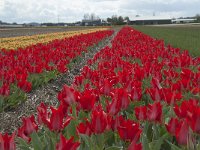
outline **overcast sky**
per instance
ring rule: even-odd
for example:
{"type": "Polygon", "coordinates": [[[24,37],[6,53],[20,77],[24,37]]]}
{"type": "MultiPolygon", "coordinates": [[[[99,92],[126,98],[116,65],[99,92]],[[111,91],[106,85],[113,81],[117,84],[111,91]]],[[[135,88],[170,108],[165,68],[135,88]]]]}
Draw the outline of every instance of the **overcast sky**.
{"type": "Polygon", "coordinates": [[[200,12],[200,0],[0,0],[0,20],[8,22],[16,22],[20,23],[33,22],[57,22],[59,17],[59,22],[71,22],[78,21],[82,19],[85,13],[94,13],[101,18],[106,18],[115,15],[129,16],[131,18],[138,14],[141,16],[151,16],[154,12],[156,16],[179,17],[193,16],[200,12]]]}

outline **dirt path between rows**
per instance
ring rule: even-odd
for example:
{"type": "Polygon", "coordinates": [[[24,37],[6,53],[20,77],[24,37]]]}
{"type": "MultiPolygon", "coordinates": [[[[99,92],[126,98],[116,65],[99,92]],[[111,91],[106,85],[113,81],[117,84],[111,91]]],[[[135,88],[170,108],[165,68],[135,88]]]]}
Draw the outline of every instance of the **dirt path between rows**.
{"type": "Polygon", "coordinates": [[[56,79],[51,81],[47,84],[42,86],[28,94],[28,98],[26,102],[20,105],[16,108],[13,110],[6,112],[0,113],[0,130],[1,134],[6,132],[11,133],[17,129],[21,124],[21,118],[27,116],[29,116],[33,114],[36,114],[36,107],[42,102],[46,103],[48,105],[57,106],[58,102],[57,98],[57,94],[62,88],[64,84],[71,85],[73,82],[74,77],[80,74],[81,70],[86,64],[89,59],[93,58],[96,53],[106,46],[112,46],[111,42],[112,40],[120,29],[121,28],[114,28],[114,34],[101,42],[95,47],[90,50],[81,57],[81,62],[76,62],[70,70],[66,73],[61,75],[56,79]]]}

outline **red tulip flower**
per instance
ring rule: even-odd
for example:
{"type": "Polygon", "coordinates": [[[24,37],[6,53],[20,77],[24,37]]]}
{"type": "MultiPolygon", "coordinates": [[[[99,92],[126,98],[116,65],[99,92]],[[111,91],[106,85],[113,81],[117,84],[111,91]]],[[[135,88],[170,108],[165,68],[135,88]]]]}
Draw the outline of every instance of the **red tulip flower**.
{"type": "Polygon", "coordinates": [[[74,90],[74,89],[69,87],[66,85],[64,85],[62,91],[58,93],[58,100],[63,104],[67,105],[67,106],[72,104],[75,103],[79,96],[79,93],[74,90]]]}
{"type": "Polygon", "coordinates": [[[38,121],[41,125],[43,123],[48,126],[49,129],[53,131],[59,131],[65,127],[69,124],[72,118],[67,116],[67,117],[64,118],[64,116],[63,109],[66,107],[62,107],[62,105],[57,109],[56,109],[52,107],[50,107],[51,111],[51,113],[47,113],[47,109],[46,104],[45,106],[42,102],[37,108],[38,114],[38,121]]]}
{"type": "Polygon", "coordinates": [[[82,93],[79,99],[78,100],[78,101],[80,105],[80,106],[83,110],[90,111],[92,110],[96,101],[96,96],[95,95],[90,92],[92,91],[86,90],[88,91],[84,91],[84,93],[82,93]]]}
{"type": "Polygon", "coordinates": [[[155,88],[149,88],[151,89],[147,89],[147,92],[150,96],[153,101],[161,101],[163,98],[163,93],[161,89],[155,88]]]}
{"type": "Polygon", "coordinates": [[[198,104],[198,101],[196,100],[190,100],[188,101],[183,101],[180,106],[180,108],[177,104],[176,106],[175,104],[174,111],[179,118],[184,118],[191,117],[191,114],[193,114],[193,112],[198,104]]]}
{"type": "Polygon", "coordinates": [[[121,139],[129,141],[134,141],[132,140],[138,141],[140,137],[141,132],[142,132],[140,128],[139,129],[139,124],[136,123],[131,120],[124,120],[124,118],[117,129],[118,129],[119,136],[120,134],[121,139]]]}
{"type": "Polygon", "coordinates": [[[188,121],[193,131],[199,134],[200,134],[200,106],[197,105],[197,106],[192,109],[194,110],[192,114],[191,114],[187,117],[188,119],[188,121]]]}
{"type": "Polygon", "coordinates": [[[15,133],[13,133],[10,137],[7,133],[4,135],[3,136],[0,132],[0,150],[15,150],[16,149],[16,145],[14,140],[15,138],[15,133]]]}
{"type": "Polygon", "coordinates": [[[142,91],[141,87],[133,87],[131,91],[131,100],[133,101],[137,101],[135,100],[140,101],[142,97],[142,91]]]}
{"type": "Polygon", "coordinates": [[[175,136],[176,134],[176,129],[178,128],[179,122],[177,118],[171,118],[168,124],[165,125],[167,129],[167,130],[171,135],[175,136]]]}
{"type": "Polygon", "coordinates": [[[32,83],[29,82],[25,80],[21,81],[19,81],[17,85],[17,86],[25,92],[30,92],[32,88],[32,83]]]}
{"type": "Polygon", "coordinates": [[[140,138],[140,132],[138,132],[135,136],[135,137],[132,141],[128,148],[128,150],[142,150],[142,144],[141,143],[137,143],[138,138],[140,138]]]}
{"type": "Polygon", "coordinates": [[[143,121],[147,119],[147,107],[145,106],[139,106],[141,107],[136,107],[135,110],[135,115],[137,119],[143,121]]]}
{"type": "Polygon", "coordinates": [[[158,103],[150,104],[148,105],[147,114],[147,119],[150,121],[156,122],[160,122],[161,124],[162,118],[162,106],[160,102],[156,102],[158,103]]]}
{"type": "Polygon", "coordinates": [[[90,124],[87,120],[86,123],[80,123],[77,128],[78,133],[85,134],[89,136],[93,133],[92,132],[90,124]]]}
{"type": "Polygon", "coordinates": [[[47,106],[42,102],[37,108],[37,110],[38,114],[37,112],[38,119],[38,123],[41,124],[43,123],[43,121],[48,119],[47,106]]]}
{"type": "Polygon", "coordinates": [[[107,115],[103,110],[101,105],[100,105],[96,107],[92,110],[91,119],[91,128],[94,133],[98,134],[103,133],[106,129],[106,128],[108,125],[107,115]]]}
{"type": "Polygon", "coordinates": [[[56,150],[77,150],[80,144],[81,143],[75,142],[73,142],[73,138],[72,136],[69,140],[65,139],[65,138],[61,133],[60,138],[60,142],[56,144],[56,150]]]}
{"type": "Polygon", "coordinates": [[[24,139],[25,139],[25,140],[30,142],[31,138],[28,136],[34,132],[36,132],[38,129],[38,125],[36,124],[34,116],[33,115],[30,117],[24,118],[22,119],[23,123],[23,124],[18,130],[18,136],[24,139]]]}
{"type": "Polygon", "coordinates": [[[112,88],[113,84],[107,79],[106,78],[103,82],[102,86],[100,88],[100,93],[106,95],[110,95],[110,91],[111,93],[113,86],[112,88]]]}
{"type": "Polygon", "coordinates": [[[189,138],[189,126],[187,121],[185,120],[184,120],[180,122],[178,127],[176,129],[176,135],[175,135],[177,142],[181,145],[187,145],[189,138]]]}
{"type": "Polygon", "coordinates": [[[60,109],[56,109],[52,107],[50,107],[52,113],[49,122],[48,120],[48,124],[47,124],[50,130],[51,129],[53,131],[58,131],[62,129],[63,127],[63,120],[64,116],[62,110],[60,109]]]}
{"type": "Polygon", "coordinates": [[[3,84],[0,88],[0,95],[7,96],[11,95],[10,94],[10,86],[6,84],[3,84]]]}

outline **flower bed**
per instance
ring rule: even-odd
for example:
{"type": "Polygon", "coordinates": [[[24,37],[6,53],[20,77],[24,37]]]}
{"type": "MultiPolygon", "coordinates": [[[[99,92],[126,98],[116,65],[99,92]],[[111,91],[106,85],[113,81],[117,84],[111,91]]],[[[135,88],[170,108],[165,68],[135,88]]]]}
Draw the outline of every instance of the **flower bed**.
{"type": "Polygon", "coordinates": [[[94,29],[90,29],[77,31],[73,31],[61,32],[55,33],[41,34],[29,36],[12,37],[6,38],[0,38],[0,49],[7,49],[5,50],[13,49],[24,48],[28,46],[34,45],[40,43],[48,43],[54,40],[58,39],[62,39],[72,37],[76,35],[91,33],[93,32],[100,31],[108,30],[108,28],[98,28],[94,29]]]}

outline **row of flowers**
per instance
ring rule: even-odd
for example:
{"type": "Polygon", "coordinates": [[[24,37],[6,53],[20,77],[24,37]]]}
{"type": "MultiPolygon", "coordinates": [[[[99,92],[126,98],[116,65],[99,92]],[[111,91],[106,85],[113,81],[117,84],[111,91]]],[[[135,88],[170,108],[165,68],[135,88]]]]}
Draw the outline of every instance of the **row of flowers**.
{"type": "Polygon", "coordinates": [[[75,35],[85,34],[94,32],[99,31],[103,31],[109,29],[107,28],[95,28],[93,29],[89,29],[76,31],[72,31],[60,32],[55,33],[41,34],[29,36],[12,37],[6,38],[0,38],[0,49],[7,49],[5,50],[12,49],[23,48],[28,46],[37,44],[38,43],[47,43],[52,41],[56,39],[62,39],[71,37],[75,35]]]}
{"type": "Polygon", "coordinates": [[[26,47],[27,48],[21,48],[15,51],[13,50],[8,51],[3,49],[0,53],[0,110],[4,108],[15,106],[23,100],[26,99],[26,93],[56,77],[58,74],[67,72],[69,63],[79,56],[80,56],[85,52],[87,52],[89,48],[100,42],[100,41],[113,33],[113,31],[109,30],[98,31],[85,34],[78,35],[68,38],[61,39],[57,39],[47,44],[38,44],[26,47]]]}
{"type": "Polygon", "coordinates": [[[77,149],[98,149],[96,150],[108,149],[148,150],[173,149],[179,150],[186,149],[198,149],[200,146],[200,121],[200,107],[199,103],[200,97],[200,58],[192,58],[187,51],[180,52],[180,49],[169,46],[165,47],[163,40],[156,40],[130,27],[124,27],[116,36],[112,42],[112,47],[106,47],[96,54],[94,58],[88,61],[88,65],[84,67],[81,74],[75,78],[73,85],[69,87],[65,85],[58,95],[59,104],[57,108],[49,107],[42,103],[37,108],[37,119],[33,116],[24,118],[22,126],[14,133],[10,136],[6,134],[0,136],[0,147],[7,149],[15,149],[16,145],[14,140],[16,136],[17,147],[24,149],[52,149],[63,150],[68,149],[72,150],[77,149]]]}

